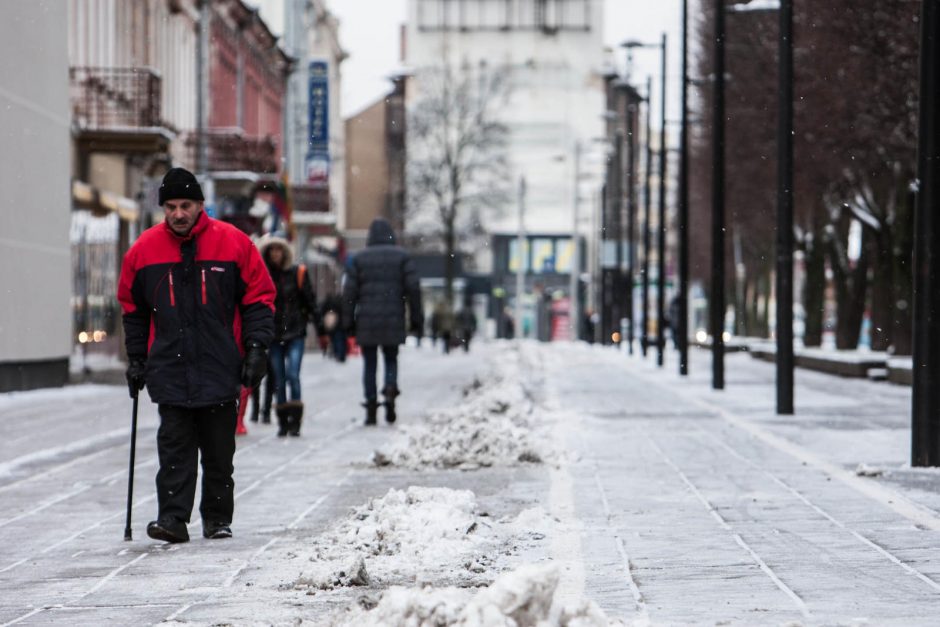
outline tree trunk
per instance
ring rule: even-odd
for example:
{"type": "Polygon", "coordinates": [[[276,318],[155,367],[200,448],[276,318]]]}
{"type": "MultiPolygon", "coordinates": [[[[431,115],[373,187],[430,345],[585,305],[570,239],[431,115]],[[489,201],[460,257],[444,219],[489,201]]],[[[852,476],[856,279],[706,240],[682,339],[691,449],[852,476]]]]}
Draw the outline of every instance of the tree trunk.
{"type": "Polygon", "coordinates": [[[759,292],[760,313],[757,319],[756,329],[758,337],[769,338],[770,303],[771,281],[771,277],[769,273],[765,271],[761,273],[759,281],[762,288],[759,292]]]}
{"type": "Polygon", "coordinates": [[[854,268],[849,268],[844,255],[834,243],[830,248],[832,251],[831,264],[836,295],[836,348],[842,350],[852,350],[858,347],[865,306],[867,289],[868,259],[865,243],[866,235],[864,230],[862,234],[863,240],[862,252],[854,268]]]}
{"type": "Polygon", "coordinates": [[[891,242],[892,236],[888,226],[882,223],[882,231],[873,235],[871,239],[871,247],[870,254],[873,260],[873,276],[871,286],[870,302],[871,320],[871,349],[877,351],[886,351],[891,344],[894,327],[893,323],[894,297],[894,277],[893,258],[891,252],[891,242]]]}
{"type": "Polygon", "coordinates": [[[805,347],[821,347],[824,321],[824,306],[826,282],[825,275],[825,248],[822,244],[822,229],[817,229],[812,238],[804,245],[805,273],[805,285],[803,295],[803,303],[805,311],[804,332],[803,341],[805,347]]]}
{"type": "Polygon", "coordinates": [[[455,261],[456,250],[455,249],[455,229],[452,221],[445,225],[444,242],[445,246],[444,257],[444,280],[445,278],[444,293],[445,300],[452,308],[454,304],[454,297],[455,261]]]}

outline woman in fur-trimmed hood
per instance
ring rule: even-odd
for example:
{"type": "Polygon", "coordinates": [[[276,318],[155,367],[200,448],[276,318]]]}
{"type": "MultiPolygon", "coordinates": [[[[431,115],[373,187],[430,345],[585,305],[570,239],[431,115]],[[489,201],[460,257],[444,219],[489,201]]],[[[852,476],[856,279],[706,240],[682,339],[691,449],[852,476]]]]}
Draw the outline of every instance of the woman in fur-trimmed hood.
{"type": "Polygon", "coordinates": [[[318,331],[320,327],[316,296],[305,266],[301,264],[294,264],[294,255],[290,244],[281,237],[266,236],[259,243],[260,252],[277,291],[275,302],[275,337],[270,349],[271,371],[273,375],[277,398],[276,412],[279,425],[278,435],[299,435],[303,411],[299,376],[308,323],[313,323],[318,331]],[[290,401],[287,392],[288,384],[290,388],[290,401]]]}

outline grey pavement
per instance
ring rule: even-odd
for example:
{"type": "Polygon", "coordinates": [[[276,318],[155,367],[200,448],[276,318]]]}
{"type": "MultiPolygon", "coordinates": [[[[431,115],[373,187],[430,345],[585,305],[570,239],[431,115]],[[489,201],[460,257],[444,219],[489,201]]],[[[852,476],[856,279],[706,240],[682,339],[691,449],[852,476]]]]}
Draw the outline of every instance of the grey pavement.
{"type": "Polygon", "coordinates": [[[940,563],[935,558],[940,522],[940,473],[908,468],[910,389],[799,371],[796,416],[781,418],[773,413],[773,365],[729,354],[727,391],[710,391],[708,353],[694,351],[689,380],[679,380],[671,353],[664,369],[609,348],[568,345],[481,343],[469,354],[442,355],[425,346],[402,354],[402,423],[414,422],[432,408],[460,403],[462,387],[509,351],[522,350],[537,367],[521,372],[544,405],[544,429],[559,449],[558,463],[487,468],[473,471],[412,471],[374,468],[369,462],[372,451],[397,437],[398,427],[361,428],[358,358],[340,366],[309,353],[304,361],[304,396],[310,407],[301,438],[277,439],[271,426],[251,424],[237,452],[235,538],[224,541],[203,541],[197,524],[191,525],[192,543],[168,547],[145,538],[144,526],[155,514],[154,492],[156,411],[142,402],[135,489],[134,542],[123,542],[130,403],[122,386],[85,386],[0,397],[0,624],[153,624],[165,621],[200,624],[321,624],[329,613],[401,581],[376,582],[369,590],[343,590],[311,596],[286,587],[299,573],[289,555],[353,507],[396,487],[423,485],[470,489],[492,516],[511,515],[540,504],[561,522],[554,536],[507,557],[510,562],[554,560],[562,568],[562,596],[593,598],[611,618],[639,624],[936,624],[940,606],[940,563]],[[858,476],[854,469],[863,463],[883,473],[876,477],[858,476]]]}

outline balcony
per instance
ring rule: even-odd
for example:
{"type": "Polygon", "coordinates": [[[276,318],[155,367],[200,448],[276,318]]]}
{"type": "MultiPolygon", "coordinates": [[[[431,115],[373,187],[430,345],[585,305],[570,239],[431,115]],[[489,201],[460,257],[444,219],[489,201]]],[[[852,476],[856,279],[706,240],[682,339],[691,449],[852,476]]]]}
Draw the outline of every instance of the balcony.
{"type": "Polygon", "coordinates": [[[161,118],[161,78],[149,68],[70,67],[70,96],[73,121],[81,146],[88,151],[130,153],[144,153],[165,152],[173,135],[161,118]]]}
{"type": "MultiPolygon", "coordinates": [[[[262,174],[275,174],[278,170],[277,147],[276,139],[270,136],[260,137],[249,137],[240,129],[210,129],[206,134],[207,148],[208,152],[207,167],[210,172],[240,172],[262,174]]],[[[198,133],[191,133],[187,136],[186,145],[190,152],[191,163],[198,164],[198,133]]]]}

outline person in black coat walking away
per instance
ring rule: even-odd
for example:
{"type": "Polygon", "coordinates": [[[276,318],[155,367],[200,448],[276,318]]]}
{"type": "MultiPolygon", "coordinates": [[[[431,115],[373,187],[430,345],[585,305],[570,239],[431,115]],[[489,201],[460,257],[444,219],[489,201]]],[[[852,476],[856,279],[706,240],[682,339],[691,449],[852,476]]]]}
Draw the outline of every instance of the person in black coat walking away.
{"type": "Polygon", "coordinates": [[[308,323],[313,323],[319,332],[320,325],[316,303],[316,297],[304,264],[293,265],[293,253],[287,240],[276,237],[267,237],[260,244],[261,255],[277,291],[274,316],[275,336],[270,348],[270,366],[277,397],[276,413],[279,427],[277,435],[282,437],[286,435],[299,436],[304,408],[301,398],[300,371],[305,345],[308,323]],[[287,394],[288,384],[290,388],[290,401],[287,394]]]}
{"type": "Polygon", "coordinates": [[[399,346],[406,341],[406,303],[407,307],[407,330],[420,337],[423,327],[423,315],[419,282],[413,261],[404,249],[396,245],[394,232],[389,222],[379,217],[372,222],[369,229],[366,248],[356,254],[348,265],[344,279],[343,298],[343,325],[349,335],[355,336],[362,352],[364,365],[363,378],[366,414],[365,425],[375,425],[378,403],[376,377],[379,346],[384,358],[384,394],[387,422],[395,422],[395,399],[400,393],[397,382],[397,361],[399,346]]]}
{"type": "Polygon", "coordinates": [[[477,321],[470,302],[467,300],[462,309],[456,314],[456,336],[458,340],[462,345],[465,352],[469,352],[470,347],[470,343],[477,329],[477,321]]]}

